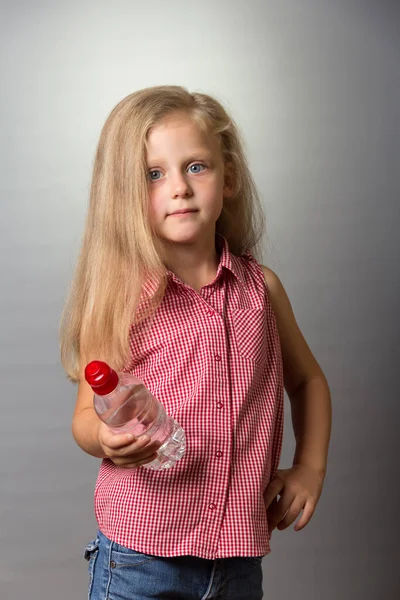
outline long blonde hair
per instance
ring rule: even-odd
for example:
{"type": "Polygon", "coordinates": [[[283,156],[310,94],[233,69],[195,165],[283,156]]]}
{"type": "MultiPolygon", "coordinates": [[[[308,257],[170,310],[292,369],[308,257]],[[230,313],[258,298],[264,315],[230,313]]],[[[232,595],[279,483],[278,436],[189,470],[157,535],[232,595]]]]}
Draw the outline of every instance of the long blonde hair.
{"type": "Polygon", "coordinates": [[[230,116],[216,99],[206,94],[190,93],[181,86],[155,86],[138,91],[126,97],[112,110],[102,129],[95,157],[88,210],[82,244],[75,273],[61,319],[60,333],[62,365],[71,381],[79,380],[79,365],[82,354],[86,359],[101,358],[120,371],[129,360],[129,331],[132,324],[140,322],[153,314],[162,300],[167,284],[167,273],[162,249],[151,229],[148,217],[149,198],[146,159],[146,141],[150,129],[170,113],[185,110],[219,139],[224,161],[232,163],[235,183],[235,194],[224,202],[222,212],[216,224],[216,231],[226,238],[232,253],[239,256],[249,249],[258,258],[264,227],[264,217],[259,197],[244,154],[241,134],[230,116]]]}

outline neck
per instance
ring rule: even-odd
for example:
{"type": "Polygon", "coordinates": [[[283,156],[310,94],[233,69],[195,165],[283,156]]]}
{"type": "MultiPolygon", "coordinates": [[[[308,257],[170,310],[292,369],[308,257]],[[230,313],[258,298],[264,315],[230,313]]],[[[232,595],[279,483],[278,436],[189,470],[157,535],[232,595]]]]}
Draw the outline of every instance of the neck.
{"type": "Polygon", "coordinates": [[[217,272],[219,261],[219,257],[215,245],[215,234],[210,237],[193,243],[166,243],[165,248],[167,255],[167,268],[175,274],[182,281],[198,291],[204,286],[213,281],[217,272]]]}

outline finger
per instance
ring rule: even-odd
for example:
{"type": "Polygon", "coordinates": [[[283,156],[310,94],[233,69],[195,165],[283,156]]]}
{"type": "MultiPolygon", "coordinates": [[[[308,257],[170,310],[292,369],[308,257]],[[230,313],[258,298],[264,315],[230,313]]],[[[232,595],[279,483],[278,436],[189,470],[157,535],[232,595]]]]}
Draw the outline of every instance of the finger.
{"type": "Polygon", "coordinates": [[[280,493],[284,486],[284,481],[279,478],[274,478],[269,484],[266,489],[264,493],[264,501],[266,509],[268,509],[270,505],[276,498],[280,493]]]}
{"type": "Polygon", "coordinates": [[[309,522],[315,511],[316,503],[311,501],[308,501],[304,507],[302,516],[296,524],[294,528],[295,531],[298,531],[304,528],[309,522]]]}
{"type": "Polygon", "coordinates": [[[291,505],[295,497],[293,494],[288,494],[286,491],[281,497],[279,501],[273,505],[269,511],[267,511],[268,520],[271,528],[274,529],[278,524],[285,516],[291,505]]]}
{"type": "Polygon", "coordinates": [[[134,469],[149,463],[156,459],[157,457],[157,453],[155,453],[151,455],[134,462],[127,462],[117,465],[120,467],[126,469],[134,469]]]}
{"type": "Polygon", "coordinates": [[[142,449],[135,450],[134,452],[128,453],[121,458],[126,460],[135,462],[139,460],[145,459],[146,457],[151,456],[158,453],[159,446],[155,443],[147,446],[142,449]]]}
{"type": "Polygon", "coordinates": [[[99,431],[99,437],[102,444],[110,448],[116,449],[121,448],[133,442],[137,439],[133,434],[129,434],[125,433],[117,434],[112,431],[107,427],[99,431]]]}
{"type": "Polygon", "coordinates": [[[295,498],[295,499],[290,506],[287,512],[282,519],[277,525],[278,530],[283,530],[290,526],[297,518],[300,514],[306,502],[304,498],[295,498]]]}
{"type": "Polygon", "coordinates": [[[159,445],[156,441],[143,448],[138,447],[139,442],[128,449],[123,449],[119,451],[114,451],[114,453],[111,457],[114,462],[119,465],[136,462],[140,460],[146,459],[148,457],[158,453],[159,445]]]}
{"type": "Polygon", "coordinates": [[[137,440],[130,444],[126,446],[114,450],[114,455],[125,457],[132,455],[135,455],[139,452],[145,449],[147,453],[152,453],[157,450],[159,446],[159,442],[153,442],[146,436],[140,436],[137,440]]]}
{"type": "Polygon", "coordinates": [[[125,456],[134,452],[150,444],[151,439],[146,436],[142,436],[140,437],[127,440],[124,444],[120,445],[118,442],[111,439],[109,443],[103,441],[103,445],[108,447],[112,451],[112,455],[119,456],[125,456]]]}

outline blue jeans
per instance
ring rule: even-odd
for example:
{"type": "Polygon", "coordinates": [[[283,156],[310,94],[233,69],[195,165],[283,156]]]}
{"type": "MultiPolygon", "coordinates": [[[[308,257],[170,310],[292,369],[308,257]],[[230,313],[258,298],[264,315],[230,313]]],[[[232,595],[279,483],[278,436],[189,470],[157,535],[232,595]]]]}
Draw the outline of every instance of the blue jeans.
{"type": "Polygon", "coordinates": [[[85,557],[89,562],[89,600],[259,600],[263,598],[261,557],[238,557],[209,560],[192,556],[183,556],[168,558],[139,553],[111,541],[99,531],[95,540],[88,544],[85,551],[85,557]]]}

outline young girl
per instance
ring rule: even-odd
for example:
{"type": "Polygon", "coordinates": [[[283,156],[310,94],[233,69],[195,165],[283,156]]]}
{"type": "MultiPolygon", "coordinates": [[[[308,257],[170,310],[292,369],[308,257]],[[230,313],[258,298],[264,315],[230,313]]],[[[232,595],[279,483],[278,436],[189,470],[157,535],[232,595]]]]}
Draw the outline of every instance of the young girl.
{"type": "Polygon", "coordinates": [[[89,561],[89,598],[93,600],[168,599],[236,599],[257,600],[263,597],[261,558],[270,551],[269,541],[274,528],[285,529],[303,512],[294,529],[298,531],[310,521],[320,496],[326,470],[331,416],[330,396],[325,377],[298,328],[286,294],[276,274],[256,261],[264,225],[257,191],[247,165],[237,127],[222,106],[214,98],[175,86],[160,86],[142,90],[125,98],[114,108],[103,127],[97,151],[83,245],[61,327],[62,362],[71,380],[80,382],[72,427],[75,440],[84,451],[102,460],[95,489],[95,512],[99,528],[96,538],[86,546],[85,556],[89,561]],[[158,447],[149,438],[112,433],[93,411],[93,392],[84,379],[84,366],[93,359],[105,359],[116,371],[126,371],[139,377],[185,430],[186,454],[173,468],[158,472],[142,467],[153,460],[158,447]],[[296,447],[292,468],[278,470],[282,439],[284,387],[290,399],[296,447]]]}

